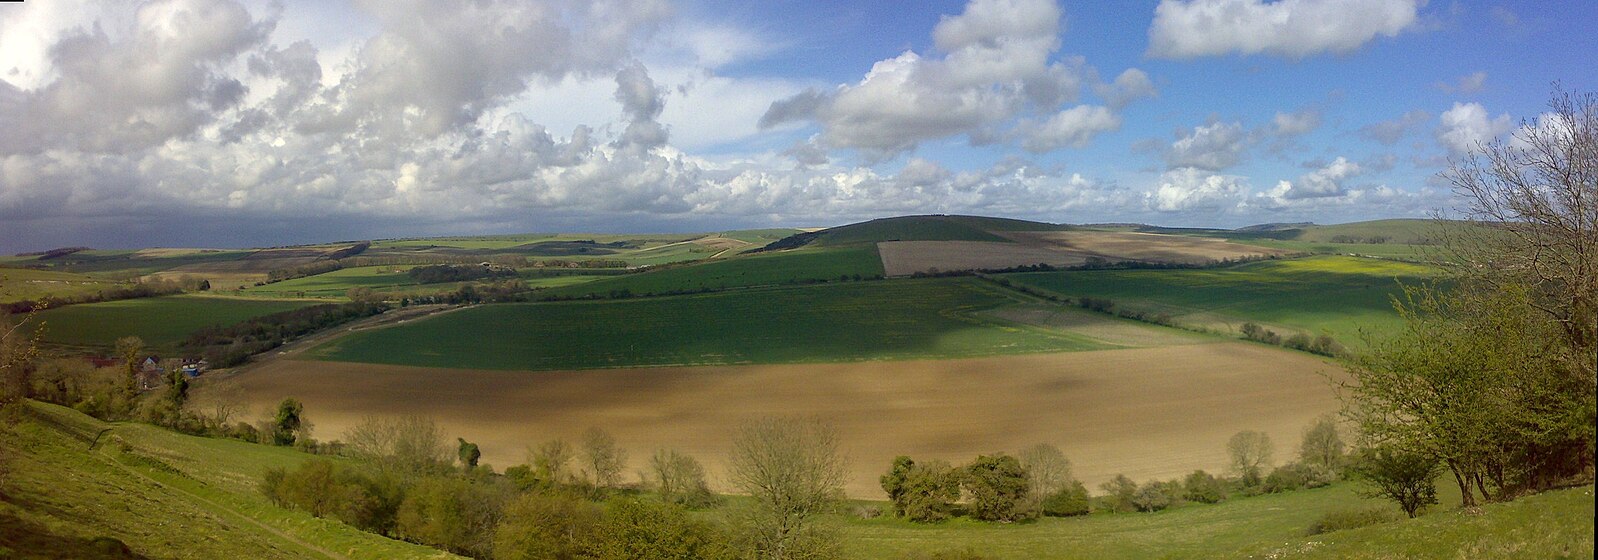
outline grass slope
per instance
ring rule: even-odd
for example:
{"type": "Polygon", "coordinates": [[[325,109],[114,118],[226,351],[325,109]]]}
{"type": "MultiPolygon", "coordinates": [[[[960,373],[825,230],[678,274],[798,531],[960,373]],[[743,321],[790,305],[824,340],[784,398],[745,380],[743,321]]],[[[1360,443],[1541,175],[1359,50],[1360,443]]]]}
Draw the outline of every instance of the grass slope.
{"type": "Polygon", "coordinates": [[[702,364],[827,362],[883,359],[938,358],[1105,348],[1080,336],[978,318],[973,313],[1015,301],[973,278],[868,282],[734,291],[691,296],[590,302],[486,305],[389,328],[355,333],[309,351],[310,356],[328,360],[457,368],[535,370],[702,364]]]}
{"type": "Polygon", "coordinates": [[[366,559],[395,558],[450,558],[445,553],[365,533],[339,523],[272,506],[254,488],[267,467],[292,467],[312,457],[296,451],[227,440],[190,437],[142,424],[101,422],[55,405],[32,403],[0,437],[7,449],[9,471],[0,508],[0,558],[82,558],[121,557],[100,554],[104,536],[122,541],[139,557],[161,558],[366,559]],[[127,442],[133,452],[120,454],[113,440],[127,442]]]}
{"type": "Polygon", "coordinates": [[[606,279],[578,286],[552,289],[536,296],[548,295],[565,297],[606,296],[614,292],[624,290],[633,295],[641,295],[789,284],[811,281],[835,280],[840,277],[857,275],[864,277],[882,276],[883,270],[875,246],[825,249],[806,249],[768,253],[759,253],[667,268],[606,279]]]}
{"type": "Polygon", "coordinates": [[[191,333],[206,326],[231,324],[254,317],[309,306],[316,302],[249,299],[190,295],[179,295],[67,306],[42,312],[34,319],[46,323],[44,342],[48,344],[81,347],[111,347],[120,336],[140,336],[148,346],[157,351],[169,351],[191,333]]]}
{"type": "MultiPolygon", "coordinates": [[[[415,265],[388,265],[345,268],[321,274],[250,287],[235,293],[243,295],[271,298],[345,298],[348,289],[363,287],[371,289],[375,292],[408,292],[429,293],[447,291],[470,282],[419,284],[406,272],[415,265]]],[[[531,287],[565,286],[590,281],[605,276],[593,274],[585,274],[578,270],[529,268],[518,271],[518,278],[531,287]]]]}
{"type": "Polygon", "coordinates": [[[950,240],[1006,242],[1011,240],[991,233],[995,231],[1047,231],[1061,229],[1054,225],[1031,221],[973,216],[959,216],[929,215],[886,218],[831,228],[817,233],[815,243],[824,246],[830,246],[891,241],[946,241],[950,240]]]}
{"type": "Polygon", "coordinates": [[[92,294],[102,289],[115,286],[117,283],[83,275],[56,271],[13,268],[0,268],[0,302],[8,302],[35,299],[48,295],[62,297],[66,297],[92,294]]]}
{"type": "Polygon", "coordinates": [[[1111,559],[1268,558],[1445,559],[1592,558],[1593,549],[1593,486],[1544,493],[1508,503],[1485,505],[1477,516],[1449,507],[1437,508],[1420,518],[1306,537],[1306,529],[1326,512],[1351,508],[1383,507],[1398,512],[1390,503],[1360,497],[1358,483],[1342,483],[1330,487],[1231,500],[1215,505],[1189,504],[1161,512],[1130,514],[1097,513],[1083,518],[1046,518],[1036,522],[1006,525],[981,523],[962,518],[939,524],[923,525],[890,518],[839,520],[849,554],[855,558],[895,558],[910,553],[969,549],[995,559],[1111,559]]]}
{"type": "Polygon", "coordinates": [[[1169,314],[1181,324],[1231,331],[1250,321],[1271,327],[1281,333],[1300,332],[1312,335],[1327,332],[1346,345],[1359,344],[1361,327],[1380,333],[1396,328],[1401,323],[1388,298],[1400,291],[1396,279],[1413,282],[1430,275],[1428,268],[1410,263],[1336,256],[1318,256],[1299,259],[1259,261],[1228,268],[1192,270],[1114,270],[1008,274],[1003,276],[1014,282],[1072,297],[1109,298],[1119,307],[1169,314]]]}

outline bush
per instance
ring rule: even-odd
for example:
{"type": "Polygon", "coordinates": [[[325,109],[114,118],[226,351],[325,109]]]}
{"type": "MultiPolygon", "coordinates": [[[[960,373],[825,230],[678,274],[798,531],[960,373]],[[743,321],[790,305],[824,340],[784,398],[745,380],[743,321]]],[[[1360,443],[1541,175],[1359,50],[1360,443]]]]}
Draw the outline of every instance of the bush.
{"type": "Polygon", "coordinates": [[[986,521],[1015,521],[1024,519],[1036,513],[1027,511],[1019,507],[1026,498],[1029,484],[1026,473],[1016,458],[1005,454],[979,456],[965,468],[964,487],[968,495],[968,510],[973,518],[986,521]]]}
{"type": "Polygon", "coordinates": [[[1183,488],[1183,498],[1192,502],[1213,504],[1226,500],[1227,486],[1225,481],[1209,474],[1202,470],[1196,470],[1184,479],[1183,488]]]}
{"type": "Polygon", "coordinates": [[[1168,491],[1168,485],[1160,481],[1149,481],[1137,489],[1132,499],[1132,505],[1138,512],[1153,512],[1165,509],[1173,505],[1174,501],[1168,491]]]}
{"type": "Polygon", "coordinates": [[[629,499],[611,502],[605,510],[603,517],[586,546],[582,557],[595,560],[628,560],[642,558],[664,560],[694,560],[731,557],[725,537],[711,525],[691,519],[680,507],[629,499]]]}
{"type": "Polygon", "coordinates": [[[1289,463],[1273,470],[1265,479],[1263,483],[1263,490],[1267,493],[1275,493],[1298,490],[1307,486],[1311,477],[1308,467],[1298,463],[1289,463]]]}
{"type": "Polygon", "coordinates": [[[499,519],[509,493],[498,487],[485,484],[475,484],[462,478],[433,476],[420,479],[406,494],[398,509],[395,530],[404,539],[461,554],[485,558],[493,552],[497,543],[494,520],[499,519]]]}
{"type": "Polygon", "coordinates": [[[895,460],[889,472],[881,477],[882,486],[889,496],[895,515],[916,522],[933,522],[945,520],[952,515],[952,502],[959,499],[961,487],[960,473],[945,462],[936,460],[918,464],[907,456],[899,456],[895,460]]]}
{"type": "Polygon", "coordinates": [[[521,495],[507,505],[502,519],[493,530],[493,559],[517,559],[576,558],[596,531],[602,518],[601,511],[591,503],[563,493],[534,492],[521,495]]]}
{"type": "Polygon", "coordinates": [[[1135,511],[1134,499],[1138,489],[1136,483],[1124,475],[1117,475],[1113,480],[1103,483],[1100,488],[1106,493],[1103,499],[1106,509],[1122,513],[1135,511]]]}
{"type": "Polygon", "coordinates": [[[1043,515],[1058,517],[1062,517],[1086,515],[1090,512],[1091,499],[1086,488],[1080,481],[1072,480],[1062,489],[1044,498],[1041,505],[1043,515]]]}
{"type": "Polygon", "coordinates": [[[1307,534],[1312,536],[1341,530],[1352,529],[1385,523],[1397,520],[1398,514],[1386,508],[1336,509],[1324,514],[1308,528],[1307,534]]]}

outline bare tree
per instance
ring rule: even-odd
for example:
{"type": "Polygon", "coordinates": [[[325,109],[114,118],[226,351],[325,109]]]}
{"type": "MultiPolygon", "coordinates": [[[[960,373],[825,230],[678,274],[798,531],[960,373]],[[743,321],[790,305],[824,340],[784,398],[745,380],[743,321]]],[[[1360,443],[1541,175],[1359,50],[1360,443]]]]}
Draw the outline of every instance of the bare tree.
{"type": "Polygon", "coordinates": [[[1070,462],[1057,447],[1047,444],[1037,444],[1022,451],[1017,457],[1022,467],[1027,473],[1031,494],[1037,496],[1046,496],[1051,495],[1066,487],[1072,479],[1072,467],[1070,462]]]}
{"type": "Polygon", "coordinates": [[[657,492],[664,501],[692,508],[707,507],[716,503],[716,496],[709,490],[704,469],[700,463],[691,456],[669,449],[663,449],[655,452],[650,459],[648,476],[655,487],[657,492]]]}
{"type": "Polygon", "coordinates": [[[569,465],[573,457],[571,446],[563,440],[557,439],[547,441],[529,449],[529,462],[532,466],[536,478],[546,484],[556,485],[570,483],[572,479],[569,470],[569,465]]]}
{"type": "Polygon", "coordinates": [[[236,418],[249,415],[249,407],[246,403],[242,386],[237,381],[223,381],[215,384],[205,392],[205,398],[210,410],[209,420],[216,429],[223,430],[236,418]]]}
{"type": "Polygon", "coordinates": [[[741,519],[745,548],[756,557],[775,560],[837,557],[838,538],[817,526],[816,517],[832,508],[841,497],[845,474],[845,461],[839,453],[836,428],[820,421],[791,418],[762,418],[745,423],[736,434],[729,463],[729,477],[733,486],[753,498],[755,510],[741,519]]]}
{"type": "Polygon", "coordinates": [[[345,432],[343,438],[350,449],[356,453],[375,459],[386,466],[414,473],[437,471],[450,463],[450,454],[441,428],[430,418],[417,415],[392,417],[368,416],[355,426],[345,432]]]}
{"type": "Polygon", "coordinates": [[[1335,418],[1329,415],[1319,418],[1304,431],[1298,455],[1302,463],[1322,466],[1333,469],[1340,468],[1343,461],[1345,445],[1340,436],[1335,418]]]}
{"type": "Polygon", "coordinates": [[[593,426],[585,432],[582,439],[583,468],[585,476],[593,487],[599,490],[616,487],[620,481],[620,475],[625,467],[627,459],[627,452],[618,446],[614,437],[604,430],[593,426]]]}
{"type": "Polygon", "coordinates": [[[1531,304],[1558,323],[1572,346],[1589,366],[1586,375],[1592,375],[1595,348],[1598,344],[1598,95],[1556,91],[1549,104],[1550,111],[1534,122],[1524,122],[1508,142],[1496,141],[1480,146],[1464,159],[1455,161],[1443,175],[1466,205],[1457,210],[1476,227],[1459,229],[1445,238],[1453,270],[1470,281],[1496,287],[1511,283],[1529,286],[1539,293],[1531,304]]]}
{"type": "Polygon", "coordinates": [[[36,366],[35,360],[38,356],[37,343],[42,328],[27,328],[29,320],[34,317],[31,313],[20,321],[13,323],[9,317],[0,315],[0,405],[18,401],[29,396],[31,382],[30,377],[36,366]]]}
{"type": "Polygon", "coordinates": [[[1264,470],[1270,466],[1274,446],[1267,434],[1258,431],[1246,430],[1233,435],[1228,442],[1227,447],[1233,471],[1241,478],[1246,485],[1254,485],[1260,482],[1264,470]]]}

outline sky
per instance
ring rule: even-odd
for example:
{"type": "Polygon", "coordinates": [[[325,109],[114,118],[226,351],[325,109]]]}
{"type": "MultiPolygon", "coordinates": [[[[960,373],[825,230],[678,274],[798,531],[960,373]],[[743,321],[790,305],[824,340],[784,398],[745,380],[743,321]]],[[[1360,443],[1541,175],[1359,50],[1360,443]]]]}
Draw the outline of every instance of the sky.
{"type": "Polygon", "coordinates": [[[140,2],[30,1],[0,4],[0,253],[61,247],[260,246],[396,237],[544,232],[678,232],[837,225],[884,216],[936,213],[992,215],[1062,223],[1137,222],[1173,226],[1235,227],[1274,222],[1332,223],[1444,213],[1457,204],[1440,172],[1484,142],[1505,141],[1541,117],[1556,86],[1575,92],[1597,91],[1598,1],[1527,2],[1390,0],[1181,0],[1110,2],[1003,0],[873,2],[668,0],[429,1],[167,0],[140,2]]]}

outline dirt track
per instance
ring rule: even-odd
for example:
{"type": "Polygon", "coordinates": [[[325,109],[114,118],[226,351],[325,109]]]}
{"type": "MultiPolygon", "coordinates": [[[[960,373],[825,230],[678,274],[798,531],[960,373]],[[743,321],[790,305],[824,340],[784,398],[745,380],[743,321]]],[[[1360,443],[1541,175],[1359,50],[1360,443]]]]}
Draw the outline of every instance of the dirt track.
{"type": "Polygon", "coordinates": [[[459,435],[482,445],[485,461],[499,468],[525,461],[526,445],[557,437],[573,441],[589,426],[606,427],[631,453],[630,471],[639,469],[656,447],[674,447],[700,457],[721,488],[723,461],[733,427],[742,419],[762,415],[814,415],[837,424],[851,462],[850,495],[880,498],[876,480],[896,454],[963,462],[980,453],[1018,449],[1039,442],[1056,444],[1074,461],[1077,475],[1092,486],[1121,472],[1139,480],[1176,477],[1197,468],[1223,470],[1225,440],[1240,429],[1265,429],[1276,442],[1276,457],[1291,458],[1301,429],[1316,416],[1336,409],[1337,403],[1323,374],[1341,373],[1337,366],[1307,355],[1245,343],[1218,343],[1168,347],[957,360],[535,372],[456,370],[276,359],[236,376],[258,417],[284,396],[301,398],[319,439],[335,439],[364,415],[418,413],[436,418],[451,437],[459,435]]]}

